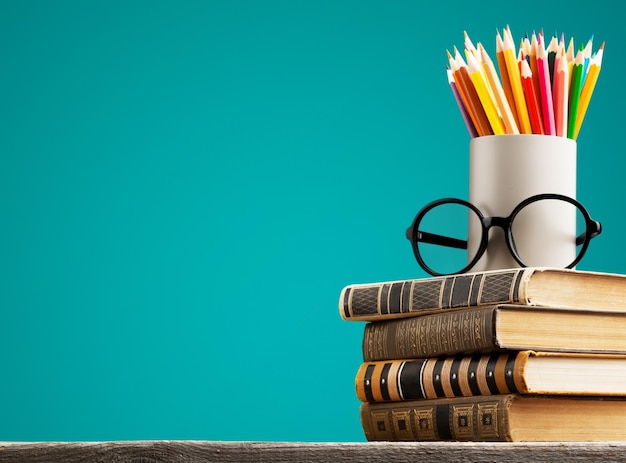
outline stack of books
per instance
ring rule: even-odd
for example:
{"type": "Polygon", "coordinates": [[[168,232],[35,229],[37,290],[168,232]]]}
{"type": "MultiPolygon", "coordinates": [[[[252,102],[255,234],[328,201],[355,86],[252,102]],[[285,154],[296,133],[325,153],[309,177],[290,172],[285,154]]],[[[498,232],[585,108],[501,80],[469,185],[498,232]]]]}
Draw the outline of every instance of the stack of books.
{"type": "Polygon", "coordinates": [[[411,280],[349,285],[342,289],[338,309],[343,320],[365,322],[362,348],[363,360],[356,374],[356,393],[361,401],[360,418],[366,440],[374,441],[621,441],[626,439],[626,275],[552,268],[517,268],[411,280]]]}

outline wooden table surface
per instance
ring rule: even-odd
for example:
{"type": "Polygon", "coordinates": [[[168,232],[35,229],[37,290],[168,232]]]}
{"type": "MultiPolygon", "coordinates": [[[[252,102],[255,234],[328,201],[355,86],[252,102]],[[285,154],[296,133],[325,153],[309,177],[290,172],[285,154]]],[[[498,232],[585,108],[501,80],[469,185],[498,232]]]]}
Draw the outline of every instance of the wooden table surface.
{"type": "Polygon", "coordinates": [[[515,462],[556,462],[560,463],[579,462],[626,462],[626,442],[586,443],[576,442],[550,443],[479,443],[438,442],[428,443],[312,443],[256,442],[190,441],[160,441],[74,442],[0,442],[0,463],[11,462],[118,463],[122,462],[143,463],[169,462],[176,463],[195,463],[300,462],[329,462],[333,463],[364,462],[381,462],[390,463],[401,462],[440,463],[448,461],[485,463],[490,462],[504,463],[515,462]]]}

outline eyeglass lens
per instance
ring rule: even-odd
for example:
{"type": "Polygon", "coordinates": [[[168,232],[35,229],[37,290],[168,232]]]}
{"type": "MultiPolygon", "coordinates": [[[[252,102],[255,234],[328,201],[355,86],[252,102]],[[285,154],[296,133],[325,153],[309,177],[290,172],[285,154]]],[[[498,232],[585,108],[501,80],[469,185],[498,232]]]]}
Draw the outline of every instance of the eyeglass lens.
{"type": "MultiPolygon", "coordinates": [[[[583,240],[579,245],[575,245],[577,236],[585,233],[586,223],[582,211],[577,207],[569,202],[553,199],[543,199],[527,205],[516,215],[511,224],[511,233],[515,249],[519,257],[526,266],[538,266],[567,267],[576,259],[582,248],[583,240]],[[558,260],[547,262],[544,251],[547,247],[561,247],[565,251],[558,256],[558,260]]],[[[557,259],[556,255],[551,258],[557,259]]]]}
{"type": "Polygon", "coordinates": [[[479,218],[472,210],[461,204],[453,203],[443,203],[429,210],[423,217],[419,225],[419,231],[426,232],[445,237],[453,238],[466,244],[462,247],[453,247],[446,245],[441,245],[439,240],[435,243],[429,242],[430,240],[422,241],[418,239],[417,244],[420,254],[425,263],[436,271],[444,274],[457,273],[467,265],[468,259],[467,243],[468,239],[468,218],[473,227],[481,227],[479,218]]]}

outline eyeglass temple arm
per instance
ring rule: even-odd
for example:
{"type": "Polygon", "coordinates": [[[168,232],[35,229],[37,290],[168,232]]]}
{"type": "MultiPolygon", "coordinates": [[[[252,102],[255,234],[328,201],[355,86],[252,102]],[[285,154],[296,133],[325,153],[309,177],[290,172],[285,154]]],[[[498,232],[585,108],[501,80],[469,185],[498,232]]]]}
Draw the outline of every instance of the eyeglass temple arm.
{"type": "Polygon", "coordinates": [[[467,249],[467,242],[468,241],[431,233],[418,231],[417,234],[417,241],[432,244],[454,248],[461,249],[467,249]]]}
{"type": "MultiPolygon", "coordinates": [[[[600,222],[594,220],[593,223],[594,223],[594,227],[590,234],[589,235],[589,239],[593,238],[597,236],[601,233],[602,229],[600,222]]],[[[576,244],[577,246],[582,244],[586,241],[587,232],[583,232],[585,233],[582,233],[576,237],[576,244]]]]}

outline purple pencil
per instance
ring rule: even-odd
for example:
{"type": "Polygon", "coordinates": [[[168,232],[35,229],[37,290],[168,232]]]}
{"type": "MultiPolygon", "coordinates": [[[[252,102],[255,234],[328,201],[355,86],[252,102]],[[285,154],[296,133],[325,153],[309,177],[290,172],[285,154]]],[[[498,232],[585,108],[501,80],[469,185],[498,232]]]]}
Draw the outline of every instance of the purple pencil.
{"type": "Polygon", "coordinates": [[[471,138],[477,137],[478,135],[477,131],[474,125],[462,99],[457,88],[451,69],[448,67],[446,67],[448,77],[448,81],[450,85],[452,91],[468,130],[471,138]]]}

